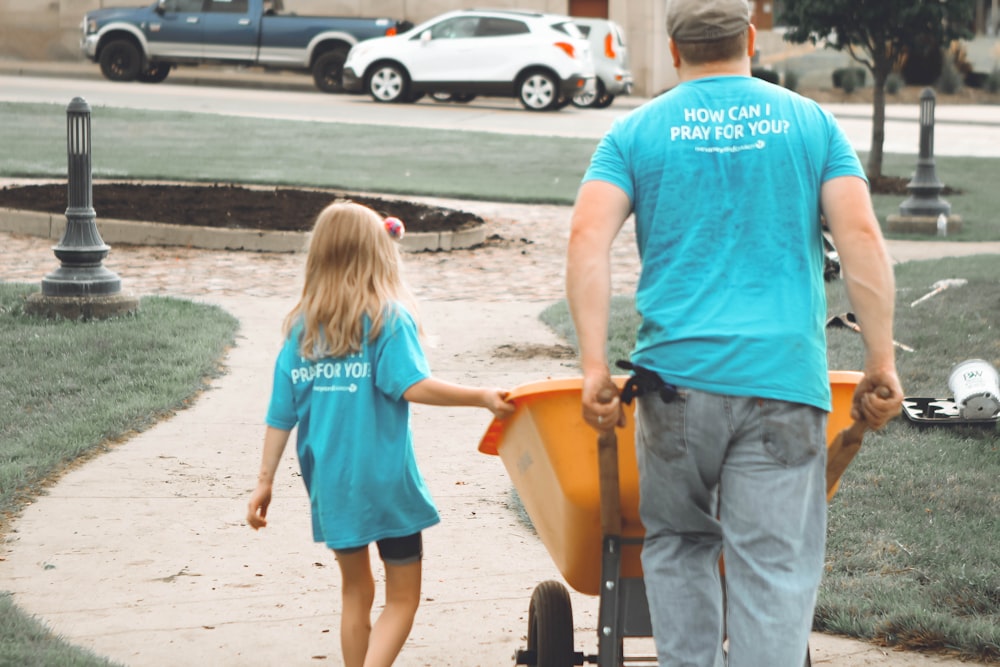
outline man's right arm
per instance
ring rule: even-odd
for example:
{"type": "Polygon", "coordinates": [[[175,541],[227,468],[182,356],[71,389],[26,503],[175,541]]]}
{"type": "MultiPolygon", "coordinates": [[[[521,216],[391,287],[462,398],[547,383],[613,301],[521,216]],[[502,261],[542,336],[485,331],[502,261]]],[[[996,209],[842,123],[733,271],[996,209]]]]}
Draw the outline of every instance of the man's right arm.
{"type": "Polygon", "coordinates": [[[602,389],[614,387],[610,375],[606,351],[611,288],[610,250],[614,240],[631,211],[631,203],[626,193],[616,186],[603,181],[595,180],[586,182],[581,186],[574,209],[567,256],[566,285],[567,297],[577,336],[584,379],[582,398],[584,419],[596,428],[608,429],[620,420],[618,400],[603,404],[597,398],[602,389]]]}
{"type": "Polygon", "coordinates": [[[860,325],[865,348],[865,375],[855,394],[852,416],[856,419],[863,418],[870,428],[880,428],[900,412],[903,393],[896,371],[892,331],[895,299],[895,284],[891,261],[875,215],[865,181],[856,176],[843,176],[826,181],[821,190],[822,207],[842,264],[847,295],[860,325]]]}

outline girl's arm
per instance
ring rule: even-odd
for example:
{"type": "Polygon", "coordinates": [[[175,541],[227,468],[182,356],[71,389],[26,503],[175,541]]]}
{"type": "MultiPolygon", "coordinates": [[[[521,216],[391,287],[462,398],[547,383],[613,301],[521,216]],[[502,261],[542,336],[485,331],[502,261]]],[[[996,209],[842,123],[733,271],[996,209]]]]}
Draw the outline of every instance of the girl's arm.
{"type": "Polygon", "coordinates": [[[513,404],[506,402],[507,392],[494,388],[479,388],[445,382],[432,377],[428,377],[410,386],[403,394],[403,398],[410,402],[441,406],[467,406],[488,408],[497,418],[502,418],[512,414],[515,408],[513,404]]]}
{"type": "Polygon", "coordinates": [[[257,486],[251,496],[248,507],[247,521],[251,528],[255,530],[267,526],[266,515],[271,499],[273,482],[276,471],[290,435],[290,431],[277,429],[268,425],[265,433],[264,446],[257,486]]]}

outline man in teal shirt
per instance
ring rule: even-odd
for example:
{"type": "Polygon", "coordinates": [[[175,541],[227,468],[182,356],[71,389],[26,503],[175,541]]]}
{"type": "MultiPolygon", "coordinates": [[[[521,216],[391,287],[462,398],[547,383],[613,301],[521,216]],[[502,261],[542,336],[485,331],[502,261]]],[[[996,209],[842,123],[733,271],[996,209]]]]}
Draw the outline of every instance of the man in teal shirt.
{"type": "Polygon", "coordinates": [[[825,424],[830,405],[824,325],[826,317],[821,216],[825,216],[841,258],[848,295],[862,327],[866,353],[864,376],[854,397],[853,416],[878,429],[899,411],[902,398],[891,342],[895,282],[859,160],[832,116],[808,99],[749,76],[755,37],[746,0],[668,0],[667,16],[670,50],[681,84],[616,122],[596,150],[577,198],[568,253],[567,293],[580,345],[584,419],[598,430],[612,428],[623,419],[618,399],[603,403],[597,397],[612,384],[605,351],[610,294],[610,246],[626,219],[633,213],[642,268],[635,301],[642,320],[631,361],[678,389],[670,403],[651,393],[637,399],[636,445],[640,477],[640,516],[646,529],[642,563],[660,665],[721,667],[724,617],[731,667],[801,665],[804,660],[825,549],[825,424]],[[717,557],[725,550],[728,607],[724,610],[717,557]]]}

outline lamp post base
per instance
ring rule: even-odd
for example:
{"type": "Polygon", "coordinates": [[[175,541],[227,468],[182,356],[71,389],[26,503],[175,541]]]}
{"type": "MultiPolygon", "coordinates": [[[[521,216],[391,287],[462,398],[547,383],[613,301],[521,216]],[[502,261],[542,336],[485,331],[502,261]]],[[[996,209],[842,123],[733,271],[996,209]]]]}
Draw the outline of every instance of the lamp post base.
{"type": "Polygon", "coordinates": [[[60,318],[72,320],[99,320],[134,314],[139,309],[139,298],[129,294],[74,296],[50,296],[37,292],[28,296],[25,305],[25,312],[30,315],[49,318],[60,318]]]}
{"type": "MultiPolygon", "coordinates": [[[[886,228],[888,232],[922,234],[933,236],[939,234],[938,221],[938,216],[924,216],[890,215],[886,219],[886,228]]],[[[948,236],[962,231],[962,219],[960,215],[951,214],[946,217],[947,222],[944,235],[948,236]]]]}

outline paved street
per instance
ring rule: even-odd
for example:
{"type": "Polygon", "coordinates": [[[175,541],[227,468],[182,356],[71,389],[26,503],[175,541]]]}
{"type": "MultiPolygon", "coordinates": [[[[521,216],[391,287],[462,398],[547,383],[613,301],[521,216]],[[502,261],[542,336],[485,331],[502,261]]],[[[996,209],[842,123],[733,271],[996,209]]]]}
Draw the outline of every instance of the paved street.
{"type": "MultiPolygon", "coordinates": [[[[414,105],[381,105],[362,95],[326,95],[315,90],[307,76],[285,73],[181,68],[161,85],[112,83],[101,78],[97,66],[85,63],[27,63],[0,60],[0,101],[68,104],[73,97],[82,96],[93,107],[106,106],[166,111],[185,111],[265,118],[399,126],[599,139],[616,118],[647,100],[633,97],[620,99],[607,109],[577,109],[571,106],[554,113],[527,112],[513,99],[479,98],[468,104],[440,104],[426,99],[414,105]]],[[[935,155],[1000,157],[1000,105],[939,105],[936,112],[935,155]]],[[[919,151],[919,109],[917,105],[887,105],[884,152],[916,155],[919,151]]],[[[867,151],[871,144],[871,105],[828,105],[840,122],[857,150],[867,151]]]]}

